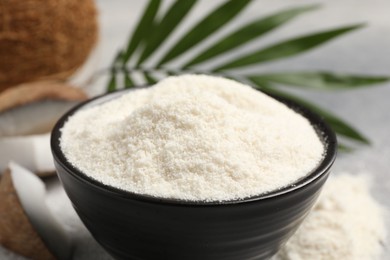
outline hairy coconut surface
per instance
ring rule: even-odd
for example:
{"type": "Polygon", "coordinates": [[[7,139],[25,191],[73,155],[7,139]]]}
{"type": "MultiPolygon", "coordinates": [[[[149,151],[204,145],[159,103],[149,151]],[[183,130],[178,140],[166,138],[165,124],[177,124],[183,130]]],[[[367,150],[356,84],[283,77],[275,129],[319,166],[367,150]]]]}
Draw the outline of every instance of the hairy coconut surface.
{"type": "Polygon", "coordinates": [[[98,35],[95,4],[93,0],[23,0],[1,0],[0,6],[0,91],[17,84],[45,78],[65,79],[84,63],[95,43],[98,35]]]}

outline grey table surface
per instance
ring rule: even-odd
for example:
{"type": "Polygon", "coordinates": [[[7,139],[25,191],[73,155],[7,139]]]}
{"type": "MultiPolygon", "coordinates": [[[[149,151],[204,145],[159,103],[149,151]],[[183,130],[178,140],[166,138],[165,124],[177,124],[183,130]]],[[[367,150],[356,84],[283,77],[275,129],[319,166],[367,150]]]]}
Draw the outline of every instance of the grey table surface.
{"type": "MultiPolygon", "coordinates": [[[[267,64],[247,71],[324,70],[334,70],[342,72],[378,75],[390,75],[390,0],[346,0],[342,1],[332,0],[313,1],[309,0],[259,0],[253,2],[251,6],[221,33],[234,28],[245,21],[288,7],[314,3],[323,3],[320,10],[306,14],[265,37],[260,41],[249,44],[244,51],[290,37],[337,26],[366,22],[367,27],[349,34],[317,49],[296,57],[267,64]]],[[[380,203],[390,209],[390,82],[373,87],[349,91],[325,92],[293,91],[332,111],[355,126],[371,139],[373,145],[361,147],[353,153],[339,155],[334,167],[333,174],[344,172],[370,174],[374,180],[373,194],[380,203]]],[[[98,62],[96,69],[106,68],[119,48],[123,46],[128,37],[131,26],[139,17],[146,1],[126,0],[97,0],[101,32],[98,50],[98,62]]],[[[93,239],[77,217],[57,179],[47,180],[47,204],[72,236],[76,245],[74,259],[111,259],[93,239]]],[[[195,18],[202,16],[210,7],[218,5],[221,1],[210,1],[202,0],[190,15],[189,19],[177,29],[167,43],[173,42],[182,31],[193,23],[195,18]]],[[[4,249],[0,247],[0,259],[25,259],[4,249]]],[[[103,89],[103,80],[88,90],[92,94],[101,93],[103,89]]],[[[387,241],[382,259],[390,259],[390,243],[387,241]]],[[[390,220],[386,227],[390,232],[390,220]]],[[[165,1],[165,6],[173,1],[165,1]]]]}

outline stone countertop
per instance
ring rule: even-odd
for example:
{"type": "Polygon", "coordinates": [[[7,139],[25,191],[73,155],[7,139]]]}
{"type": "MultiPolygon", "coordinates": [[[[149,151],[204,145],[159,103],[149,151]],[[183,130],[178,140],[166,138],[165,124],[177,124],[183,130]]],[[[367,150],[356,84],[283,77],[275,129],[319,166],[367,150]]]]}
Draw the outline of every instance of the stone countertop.
{"type": "MultiPolygon", "coordinates": [[[[239,17],[236,24],[229,25],[231,29],[238,24],[262,15],[269,14],[287,7],[308,4],[315,2],[323,5],[320,10],[306,14],[268,35],[262,40],[248,45],[247,49],[269,44],[278,40],[337,26],[366,22],[367,26],[360,30],[348,34],[317,49],[290,59],[267,64],[251,71],[318,70],[333,70],[341,72],[380,75],[390,75],[390,17],[387,13],[390,9],[390,2],[386,0],[359,1],[351,0],[340,1],[332,0],[325,1],[297,0],[276,0],[272,1],[258,0],[239,17]]],[[[361,147],[353,153],[339,155],[334,167],[333,173],[347,172],[359,174],[364,173],[371,175],[374,181],[373,193],[376,199],[390,209],[390,83],[381,85],[350,91],[316,92],[293,90],[295,92],[332,111],[359,129],[363,133],[371,139],[373,145],[361,147]]],[[[131,25],[137,20],[146,1],[138,1],[118,0],[114,1],[102,0],[97,0],[98,7],[100,12],[101,38],[98,49],[99,62],[98,68],[105,68],[109,65],[118,49],[123,46],[129,34],[131,25]]],[[[48,196],[47,203],[76,241],[75,259],[111,259],[92,238],[83,226],[72,208],[56,177],[47,181],[48,196]]],[[[201,16],[211,5],[216,6],[220,1],[201,1],[188,20],[172,35],[174,40],[177,33],[189,26],[194,18],[201,16]]],[[[0,247],[0,259],[25,259],[11,253],[0,247]]],[[[390,242],[386,243],[383,259],[390,259],[390,242]]],[[[91,93],[96,94],[102,91],[102,85],[94,87],[91,93]]],[[[390,232],[390,222],[387,226],[390,232]]]]}

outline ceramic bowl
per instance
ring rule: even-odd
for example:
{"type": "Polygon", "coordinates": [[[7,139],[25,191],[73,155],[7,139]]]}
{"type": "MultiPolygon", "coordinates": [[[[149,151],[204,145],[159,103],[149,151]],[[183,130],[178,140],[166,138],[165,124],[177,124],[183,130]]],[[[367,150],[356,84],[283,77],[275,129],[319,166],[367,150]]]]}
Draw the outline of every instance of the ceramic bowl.
{"type": "Polygon", "coordinates": [[[131,193],[108,186],[92,179],[74,167],[68,162],[60,148],[61,129],[69,117],[81,109],[100,104],[124,94],[126,90],[104,95],[77,106],[61,118],[53,130],[51,138],[51,147],[58,175],[78,215],[95,239],[116,259],[203,259],[223,260],[268,259],[273,256],[296,230],[314,204],[327,177],[336,155],[336,138],[333,132],[320,117],[305,108],[285,99],[278,99],[294,110],[301,114],[309,120],[326,146],[326,155],[317,167],[305,177],[287,187],[275,191],[241,200],[233,200],[221,202],[188,201],[159,198],[131,193]]]}

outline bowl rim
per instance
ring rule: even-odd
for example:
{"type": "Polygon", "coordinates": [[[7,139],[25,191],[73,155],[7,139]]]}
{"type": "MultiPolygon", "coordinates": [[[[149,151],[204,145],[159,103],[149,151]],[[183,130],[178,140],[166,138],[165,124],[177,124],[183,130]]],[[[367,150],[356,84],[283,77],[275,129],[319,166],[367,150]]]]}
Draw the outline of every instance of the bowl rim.
{"type": "Polygon", "coordinates": [[[249,203],[271,199],[285,195],[304,188],[309,184],[320,178],[328,172],[332,166],[336,158],[337,152],[337,140],[335,134],[328,124],[324,121],[322,117],[305,107],[287,98],[268,93],[261,91],[277,100],[304,117],[309,121],[325,146],[325,155],[317,166],[310,173],[287,186],[268,192],[240,199],[232,199],[220,201],[214,200],[201,200],[197,201],[172,198],[157,197],[146,194],[141,194],[121,189],[105,184],[90,177],[79,170],[68,161],[61,149],[60,144],[61,130],[69,118],[79,110],[101,104],[119,97],[128,92],[144,88],[150,86],[140,86],[130,89],[122,89],[100,95],[85,101],[77,105],[71,109],[60,118],[55,125],[51,133],[50,143],[53,157],[56,164],[60,165],[66,172],[78,180],[104,193],[109,193],[120,198],[134,200],[143,202],[182,206],[221,206],[235,204],[249,203]]]}

